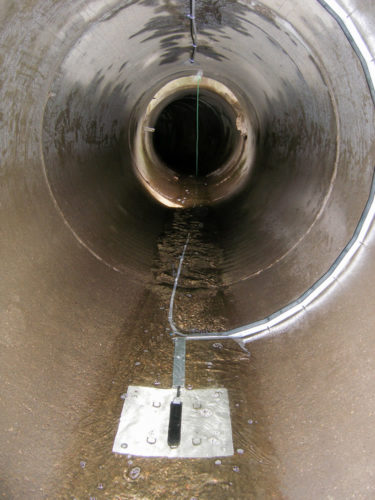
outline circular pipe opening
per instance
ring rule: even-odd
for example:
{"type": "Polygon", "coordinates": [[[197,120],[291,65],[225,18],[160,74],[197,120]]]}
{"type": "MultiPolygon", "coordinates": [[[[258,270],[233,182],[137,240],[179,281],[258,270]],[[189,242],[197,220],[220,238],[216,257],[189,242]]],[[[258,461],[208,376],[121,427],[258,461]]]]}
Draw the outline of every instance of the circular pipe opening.
{"type": "Polygon", "coordinates": [[[230,113],[224,101],[219,97],[206,92],[200,95],[190,93],[175,99],[163,108],[156,120],[153,136],[153,146],[158,157],[166,166],[180,175],[191,175],[203,177],[217,170],[226,163],[235,150],[238,143],[239,136],[236,127],[234,112],[230,113]]]}
{"type": "Polygon", "coordinates": [[[142,97],[131,120],[130,142],[133,160],[133,168],[142,184],[155,199],[165,206],[179,208],[188,208],[211,205],[230,198],[241,189],[250,178],[255,158],[255,143],[258,127],[256,115],[249,103],[236,94],[226,85],[211,78],[191,75],[173,79],[162,86],[154,95],[142,97]]]}

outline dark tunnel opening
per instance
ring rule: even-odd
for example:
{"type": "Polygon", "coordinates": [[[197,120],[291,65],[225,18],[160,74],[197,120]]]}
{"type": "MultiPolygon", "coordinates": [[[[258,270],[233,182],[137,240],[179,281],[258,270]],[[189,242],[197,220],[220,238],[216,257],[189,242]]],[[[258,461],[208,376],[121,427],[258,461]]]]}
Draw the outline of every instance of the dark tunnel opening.
{"type": "Polygon", "coordinates": [[[205,176],[218,169],[225,163],[233,152],[238,133],[233,119],[224,108],[217,98],[201,95],[199,97],[197,110],[197,95],[188,94],[172,101],[160,112],[155,124],[155,131],[153,135],[153,144],[156,152],[160,158],[168,167],[179,174],[188,175],[205,176]],[[199,139],[199,145],[197,141],[197,135],[199,139]]]}

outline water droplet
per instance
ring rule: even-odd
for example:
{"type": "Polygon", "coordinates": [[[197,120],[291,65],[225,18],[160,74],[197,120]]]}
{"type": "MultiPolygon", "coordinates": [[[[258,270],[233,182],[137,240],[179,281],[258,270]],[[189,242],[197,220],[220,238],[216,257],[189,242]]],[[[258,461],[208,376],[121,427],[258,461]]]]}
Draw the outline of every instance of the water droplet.
{"type": "Polygon", "coordinates": [[[212,347],[215,349],[221,349],[223,348],[223,344],[222,344],[218,342],[217,342],[213,344],[212,343],[212,347]]]}
{"type": "Polygon", "coordinates": [[[239,403],[235,403],[235,406],[238,407],[239,407],[239,403]]]}
{"type": "Polygon", "coordinates": [[[133,463],[133,461],[132,460],[128,460],[128,465],[132,465],[133,463]]]}
{"type": "Polygon", "coordinates": [[[160,381],[156,381],[158,380],[154,381],[154,385],[158,386],[159,384],[160,386],[160,381]]]}
{"type": "Polygon", "coordinates": [[[151,435],[147,437],[147,442],[152,445],[156,443],[156,438],[153,436],[151,435]]]}
{"type": "Polygon", "coordinates": [[[195,446],[197,446],[201,444],[201,438],[197,437],[194,437],[192,440],[192,444],[195,446]]]}
{"type": "Polygon", "coordinates": [[[104,487],[103,483],[99,483],[97,487],[98,489],[103,490],[104,488],[104,487]]]}
{"type": "Polygon", "coordinates": [[[126,449],[128,446],[128,444],[126,443],[122,443],[121,446],[122,449],[126,449]]]}
{"type": "Polygon", "coordinates": [[[80,466],[81,468],[85,468],[86,464],[86,462],[84,461],[80,461],[80,466]]]}
{"type": "Polygon", "coordinates": [[[219,459],[215,461],[215,465],[221,465],[222,464],[221,459],[220,461],[219,459]]]}
{"type": "Polygon", "coordinates": [[[193,386],[190,384],[189,383],[186,387],[187,390],[192,390],[193,386]]]}
{"type": "Polygon", "coordinates": [[[127,394],[125,393],[120,396],[121,398],[121,399],[125,400],[127,396],[127,394]]]}
{"type": "Polygon", "coordinates": [[[209,362],[206,363],[207,367],[212,367],[213,365],[213,363],[209,361],[209,362]]]}
{"type": "Polygon", "coordinates": [[[141,472],[141,471],[140,467],[135,467],[131,469],[129,473],[129,477],[133,480],[136,480],[139,476],[141,472]]]}
{"type": "Polygon", "coordinates": [[[160,408],[161,404],[159,401],[154,401],[153,403],[153,407],[158,408],[160,408]]]}
{"type": "Polygon", "coordinates": [[[141,363],[142,362],[136,361],[135,364],[135,366],[139,366],[141,363]]]}
{"type": "Polygon", "coordinates": [[[239,454],[243,454],[244,452],[244,450],[240,448],[238,449],[237,450],[238,455],[239,454]]]}
{"type": "Polygon", "coordinates": [[[220,391],[216,391],[214,395],[215,398],[220,398],[222,396],[222,392],[220,391]]]}
{"type": "Polygon", "coordinates": [[[248,421],[248,425],[249,423],[250,425],[253,424],[253,420],[251,419],[249,419],[248,421]]]}
{"type": "Polygon", "coordinates": [[[146,353],[150,351],[148,349],[144,349],[145,354],[146,353]]]}
{"type": "Polygon", "coordinates": [[[234,466],[233,469],[234,472],[239,472],[240,470],[240,468],[238,466],[234,466]]]}

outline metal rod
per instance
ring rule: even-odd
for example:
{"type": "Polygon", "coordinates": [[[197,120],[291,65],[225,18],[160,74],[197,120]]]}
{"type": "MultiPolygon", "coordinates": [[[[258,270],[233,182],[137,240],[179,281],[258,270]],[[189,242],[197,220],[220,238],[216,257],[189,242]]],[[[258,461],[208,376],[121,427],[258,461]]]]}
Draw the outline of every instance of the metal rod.
{"type": "Polygon", "coordinates": [[[177,337],[173,339],[174,343],[174,350],[173,373],[173,387],[178,389],[179,394],[179,389],[185,385],[185,369],[186,347],[186,342],[185,338],[181,337],[177,337]]]}

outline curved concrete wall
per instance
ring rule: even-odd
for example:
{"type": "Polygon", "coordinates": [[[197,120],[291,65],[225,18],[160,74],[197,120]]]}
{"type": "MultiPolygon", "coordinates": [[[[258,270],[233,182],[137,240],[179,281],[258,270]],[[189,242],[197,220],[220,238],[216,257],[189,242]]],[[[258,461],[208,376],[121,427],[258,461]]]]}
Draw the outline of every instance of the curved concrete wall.
{"type": "MultiPolygon", "coordinates": [[[[371,498],[374,494],[373,382],[374,314],[374,246],[371,237],[336,289],[281,332],[252,344],[250,356],[235,345],[200,342],[188,347],[187,380],[193,387],[226,386],[230,392],[234,447],[243,451],[217,465],[214,460],[175,461],[118,457],[110,453],[122,402],[120,396],[129,384],[170,386],[172,357],[167,311],[174,273],[188,230],[193,235],[176,311],[179,325],[188,330],[224,330],[263,318],[298,297],[326,271],[353,234],[369,194],[374,165],[374,106],[365,73],[357,56],[337,21],[315,0],[296,6],[295,2],[271,0],[259,2],[197,1],[198,47],[194,65],[189,62],[191,46],[187,3],[162,1],[100,1],[51,2],[32,0],[25,2],[4,1],[0,9],[1,35],[1,246],[0,325],[2,394],[1,399],[0,491],[5,498],[213,498],[371,498]],[[176,76],[195,75],[198,70],[234,89],[249,106],[246,111],[257,124],[255,166],[240,193],[223,203],[193,211],[169,211],[146,193],[134,172],[131,136],[143,105],[162,85],[176,76]],[[141,474],[134,479],[133,467],[141,467],[141,474]]],[[[354,22],[371,52],[375,54],[374,9],[370,2],[339,2],[354,22]]]]}

